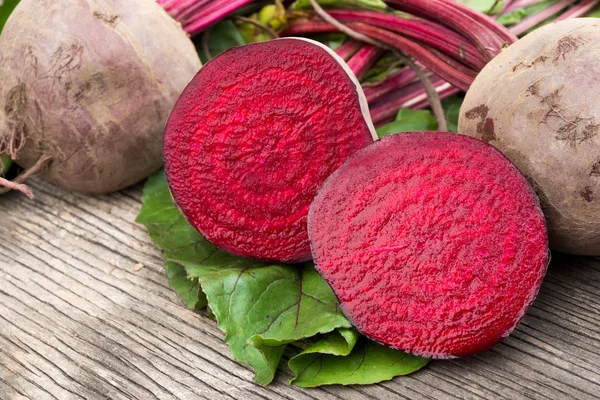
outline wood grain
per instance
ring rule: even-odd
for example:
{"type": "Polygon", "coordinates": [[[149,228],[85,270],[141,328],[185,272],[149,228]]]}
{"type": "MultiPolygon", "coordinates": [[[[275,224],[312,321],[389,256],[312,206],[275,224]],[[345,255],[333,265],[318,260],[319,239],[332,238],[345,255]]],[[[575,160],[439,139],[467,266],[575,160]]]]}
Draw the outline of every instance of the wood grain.
{"type": "Polygon", "coordinates": [[[320,399],[437,399],[454,398],[477,399],[592,399],[600,397],[600,259],[555,255],[539,297],[513,335],[488,352],[468,359],[434,362],[418,373],[376,385],[301,389],[285,384],[292,374],[282,366],[273,384],[264,387],[252,382],[252,372],[232,359],[222,333],[205,313],[194,313],[183,306],[169,287],[162,266],[162,260],[142,226],[134,222],[141,205],[141,185],[106,197],[67,193],[42,180],[34,180],[32,186],[37,196],[35,202],[13,193],[0,198],[0,399],[320,399]]]}

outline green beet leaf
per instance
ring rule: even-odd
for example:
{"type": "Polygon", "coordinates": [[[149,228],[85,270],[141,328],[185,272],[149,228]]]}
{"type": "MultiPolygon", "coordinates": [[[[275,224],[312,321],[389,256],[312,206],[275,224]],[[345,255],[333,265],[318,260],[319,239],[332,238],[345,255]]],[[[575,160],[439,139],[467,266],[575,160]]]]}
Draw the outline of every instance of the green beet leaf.
{"type": "Polygon", "coordinates": [[[395,133],[428,130],[434,130],[437,126],[435,118],[430,110],[423,110],[401,109],[398,113],[395,121],[392,122],[377,128],[377,133],[380,138],[395,133]]]}
{"type": "Polygon", "coordinates": [[[251,365],[257,373],[256,380],[267,385],[272,379],[286,344],[322,333],[327,333],[339,327],[350,327],[350,324],[340,311],[335,296],[327,284],[318,274],[310,263],[300,266],[258,264],[244,259],[244,265],[232,266],[220,264],[215,266],[212,259],[202,263],[186,264],[186,269],[191,277],[197,276],[215,314],[220,328],[227,333],[226,340],[236,358],[251,365]]]}
{"type": "Polygon", "coordinates": [[[428,359],[407,354],[386,347],[360,336],[354,330],[338,330],[308,348],[290,360],[289,365],[295,375],[289,382],[298,386],[307,387],[336,384],[348,385],[355,384],[367,384],[389,380],[398,375],[406,375],[422,368],[428,363],[428,359]]]}
{"type": "MultiPolygon", "coordinates": [[[[302,341],[295,343],[295,345],[304,347],[304,350],[295,356],[290,361],[290,366],[298,364],[299,365],[305,364],[303,363],[302,358],[308,355],[321,354],[327,354],[339,356],[347,356],[353,349],[361,335],[354,328],[340,328],[322,337],[316,337],[309,340],[302,341]],[[309,346],[305,346],[306,343],[310,343],[309,346]]],[[[292,378],[291,383],[297,378],[292,378]]]]}
{"type": "Polygon", "coordinates": [[[165,263],[165,270],[171,286],[186,306],[193,309],[199,310],[207,306],[207,301],[206,297],[202,291],[197,278],[192,278],[188,277],[185,267],[177,263],[169,261],[165,263]]]}
{"type": "MultiPolygon", "coordinates": [[[[377,128],[377,133],[380,138],[396,133],[416,131],[431,130],[437,129],[437,123],[433,114],[429,109],[423,110],[400,109],[396,117],[395,121],[388,123],[377,128]]],[[[448,130],[451,132],[457,132],[457,127],[460,109],[465,95],[455,95],[441,101],[448,123],[448,130]]]]}

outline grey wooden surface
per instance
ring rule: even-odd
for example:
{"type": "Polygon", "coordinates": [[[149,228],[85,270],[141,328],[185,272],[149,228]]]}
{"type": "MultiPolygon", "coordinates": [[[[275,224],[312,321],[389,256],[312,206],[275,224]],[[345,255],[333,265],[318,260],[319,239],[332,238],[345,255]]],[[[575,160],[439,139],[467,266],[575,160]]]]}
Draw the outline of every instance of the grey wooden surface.
{"type": "Polygon", "coordinates": [[[464,398],[469,399],[587,399],[600,398],[600,259],[555,255],[540,295],[522,323],[510,337],[486,353],[467,359],[434,362],[419,372],[376,385],[303,389],[287,386],[291,373],[282,367],[272,385],[264,387],[253,382],[251,371],[233,360],[216,324],[205,314],[192,312],[183,306],[169,287],[163,270],[161,258],[142,226],[134,222],[141,205],[141,185],[106,197],[68,193],[40,180],[34,180],[32,186],[37,196],[35,202],[13,193],[0,198],[0,399],[262,399],[422,399],[464,398]]]}

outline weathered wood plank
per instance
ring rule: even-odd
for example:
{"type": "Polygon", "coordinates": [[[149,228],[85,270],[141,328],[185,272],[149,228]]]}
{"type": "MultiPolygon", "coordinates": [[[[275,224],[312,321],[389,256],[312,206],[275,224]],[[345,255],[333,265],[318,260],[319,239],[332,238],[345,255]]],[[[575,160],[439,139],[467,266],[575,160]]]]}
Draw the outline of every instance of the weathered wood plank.
{"type": "Polygon", "coordinates": [[[195,313],[185,308],[168,286],[159,252],[155,249],[143,227],[133,222],[141,204],[141,186],[108,196],[93,196],[69,193],[36,179],[33,186],[38,198],[33,202],[14,194],[0,197],[0,399],[66,399],[239,399],[417,399],[466,398],[553,399],[560,398],[591,399],[600,397],[600,265],[599,259],[556,255],[537,301],[513,335],[488,352],[468,359],[435,362],[418,373],[367,387],[331,387],[304,389],[287,386],[290,371],[281,366],[274,384],[264,387],[253,382],[250,370],[233,360],[216,324],[204,313],[195,313]]]}

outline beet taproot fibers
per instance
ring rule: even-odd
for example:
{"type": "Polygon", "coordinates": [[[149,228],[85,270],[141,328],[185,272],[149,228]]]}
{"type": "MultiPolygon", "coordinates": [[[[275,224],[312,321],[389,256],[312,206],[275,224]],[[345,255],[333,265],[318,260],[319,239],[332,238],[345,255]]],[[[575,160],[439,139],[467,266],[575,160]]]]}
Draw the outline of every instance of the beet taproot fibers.
{"type": "Polygon", "coordinates": [[[350,156],[373,141],[376,136],[368,112],[367,104],[359,84],[342,59],[323,45],[305,39],[287,38],[237,47],[223,53],[206,64],[183,92],[168,121],[164,141],[165,171],[174,200],[190,223],[210,241],[226,251],[242,256],[264,260],[295,262],[308,260],[311,256],[306,225],[308,209],[318,189],[328,176],[350,156]]]}
{"type": "Polygon", "coordinates": [[[334,290],[346,315],[359,331],[374,340],[388,346],[422,356],[441,358],[468,356],[486,350],[508,335],[520,321],[537,294],[548,264],[547,231],[538,200],[525,178],[505,156],[484,142],[466,136],[437,132],[419,132],[393,135],[380,140],[357,153],[327,179],[311,206],[308,221],[313,255],[318,270],[334,290]]]}

